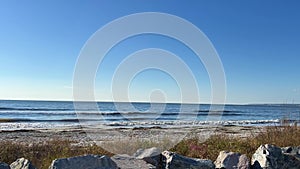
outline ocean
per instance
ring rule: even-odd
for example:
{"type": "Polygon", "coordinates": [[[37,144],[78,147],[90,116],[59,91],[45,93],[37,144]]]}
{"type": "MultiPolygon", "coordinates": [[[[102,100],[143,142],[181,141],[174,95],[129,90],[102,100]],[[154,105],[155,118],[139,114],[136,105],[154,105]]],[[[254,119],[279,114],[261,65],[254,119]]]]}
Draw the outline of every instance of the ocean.
{"type": "Polygon", "coordinates": [[[89,107],[91,103],[85,102],[77,102],[80,106],[75,108],[74,103],[70,101],[28,101],[0,100],[0,130],[35,129],[40,129],[88,126],[115,128],[153,127],[164,127],[200,125],[252,125],[256,126],[265,125],[278,125],[284,120],[292,123],[300,121],[300,104],[269,104],[235,105],[225,105],[222,110],[222,106],[216,106],[212,111],[211,108],[215,106],[207,104],[185,104],[169,103],[165,104],[159,103],[125,103],[103,102],[92,103],[97,105],[97,109],[89,107]]]}

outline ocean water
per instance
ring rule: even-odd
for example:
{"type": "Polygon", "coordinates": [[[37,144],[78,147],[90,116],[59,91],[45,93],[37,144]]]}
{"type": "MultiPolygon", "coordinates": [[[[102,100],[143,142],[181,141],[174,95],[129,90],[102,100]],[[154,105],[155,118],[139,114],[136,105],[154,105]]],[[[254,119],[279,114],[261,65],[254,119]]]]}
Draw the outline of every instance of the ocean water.
{"type": "Polygon", "coordinates": [[[164,127],[180,126],[203,125],[272,125],[280,124],[283,119],[288,119],[291,123],[300,121],[300,104],[268,104],[246,105],[225,105],[223,109],[218,105],[214,105],[202,104],[198,105],[192,104],[179,104],[169,103],[165,104],[155,103],[124,103],[102,102],[93,103],[83,102],[77,102],[75,106],[73,102],[65,101],[24,101],[0,100],[0,130],[32,129],[33,128],[52,128],[90,126],[122,128],[120,127],[151,127],[155,126],[164,127]],[[96,108],[92,106],[90,105],[96,105],[96,108]]]}

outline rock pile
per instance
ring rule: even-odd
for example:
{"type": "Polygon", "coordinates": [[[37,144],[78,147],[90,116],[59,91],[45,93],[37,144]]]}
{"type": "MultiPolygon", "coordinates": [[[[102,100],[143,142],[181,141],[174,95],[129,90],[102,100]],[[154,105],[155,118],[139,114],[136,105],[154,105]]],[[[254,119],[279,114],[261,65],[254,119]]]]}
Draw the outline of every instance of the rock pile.
{"type": "MultiPolygon", "coordinates": [[[[253,155],[251,161],[246,157],[248,156],[239,153],[222,151],[220,152],[218,157],[214,163],[210,160],[206,159],[199,159],[186,157],[169,151],[165,151],[161,152],[158,148],[141,149],[131,156],[126,154],[120,155],[116,155],[112,157],[97,155],[87,155],[68,158],[57,159],[52,162],[49,169],[300,169],[300,147],[286,147],[282,148],[267,144],[259,147],[253,155]]],[[[27,159],[21,158],[9,165],[5,163],[0,163],[0,169],[36,169],[27,159]]]]}

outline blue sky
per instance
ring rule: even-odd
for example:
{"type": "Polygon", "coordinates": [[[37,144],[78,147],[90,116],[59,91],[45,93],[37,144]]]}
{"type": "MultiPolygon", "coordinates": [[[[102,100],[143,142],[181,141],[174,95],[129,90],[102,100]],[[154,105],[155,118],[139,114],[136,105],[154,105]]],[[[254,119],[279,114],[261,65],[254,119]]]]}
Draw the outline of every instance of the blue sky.
{"type": "MultiPolygon", "coordinates": [[[[201,1],[190,1],[186,2],[173,0],[159,1],[142,1],[138,0],[118,1],[34,1],[30,0],[24,1],[5,0],[0,2],[0,99],[30,99],[53,100],[72,100],[72,80],[76,61],[81,49],[90,36],[101,27],[113,20],[123,16],[139,12],[162,12],[176,15],[187,20],[195,25],[206,34],[215,47],[223,64],[226,76],[227,86],[227,103],[300,103],[300,80],[299,76],[300,54],[300,2],[296,0],[285,1],[273,0],[263,0],[242,1],[238,0],[224,1],[219,0],[201,1]]],[[[96,99],[107,101],[111,100],[110,79],[117,65],[130,53],[146,48],[160,48],[173,52],[182,58],[192,70],[198,81],[201,102],[210,102],[210,85],[208,76],[203,66],[199,60],[195,60],[195,56],[188,48],[172,39],[166,37],[154,35],[144,35],[130,38],[113,48],[99,67],[95,83],[96,99]]],[[[169,102],[176,102],[180,96],[180,92],[173,78],[164,73],[156,70],[148,70],[137,75],[133,80],[128,91],[133,101],[149,101],[149,92],[158,89],[163,90],[169,102]]]]}

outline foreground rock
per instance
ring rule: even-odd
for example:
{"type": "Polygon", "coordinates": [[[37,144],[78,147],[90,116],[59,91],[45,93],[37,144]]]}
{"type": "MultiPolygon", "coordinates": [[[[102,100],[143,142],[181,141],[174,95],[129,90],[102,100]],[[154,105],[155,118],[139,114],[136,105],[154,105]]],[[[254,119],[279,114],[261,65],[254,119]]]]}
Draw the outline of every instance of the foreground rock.
{"type": "Polygon", "coordinates": [[[250,169],[250,162],[246,155],[241,155],[240,153],[236,153],[232,152],[221,151],[214,164],[215,164],[216,168],[219,169],[223,168],[230,169],[250,169]]]}
{"type": "Polygon", "coordinates": [[[290,155],[300,159],[300,147],[283,147],[282,149],[281,147],[282,153],[283,153],[287,155],[290,155]]]}
{"type": "Polygon", "coordinates": [[[0,163],[0,169],[10,169],[10,166],[8,164],[1,162],[0,163]]]}
{"type": "Polygon", "coordinates": [[[215,167],[215,166],[211,160],[199,159],[197,159],[185,157],[169,151],[165,151],[163,152],[162,153],[162,158],[163,164],[165,169],[214,169],[215,167]]]}
{"type": "Polygon", "coordinates": [[[58,159],[54,160],[50,166],[49,169],[116,169],[118,168],[115,162],[111,160],[111,158],[107,156],[103,155],[104,156],[92,155],[87,155],[85,156],[79,156],[70,158],[66,158],[58,159]]]}
{"type": "Polygon", "coordinates": [[[267,144],[265,145],[261,145],[252,156],[251,164],[253,169],[260,169],[264,168],[271,169],[299,169],[300,167],[300,160],[295,157],[294,156],[282,153],[282,149],[278,147],[271,145],[267,144]]]}
{"type": "Polygon", "coordinates": [[[148,163],[143,160],[139,159],[136,159],[135,157],[124,154],[125,155],[116,155],[111,158],[117,165],[120,169],[156,169],[156,167],[151,164],[148,163]]]}
{"type": "Polygon", "coordinates": [[[30,161],[24,158],[20,158],[18,159],[14,162],[11,164],[10,163],[10,168],[13,169],[36,169],[31,163],[30,161]]]}
{"type": "Polygon", "coordinates": [[[144,161],[153,165],[157,167],[158,168],[162,168],[161,163],[162,163],[161,160],[161,152],[158,148],[154,147],[153,148],[143,149],[136,150],[138,151],[133,155],[136,159],[140,160],[144,160],[144,161]]]}

